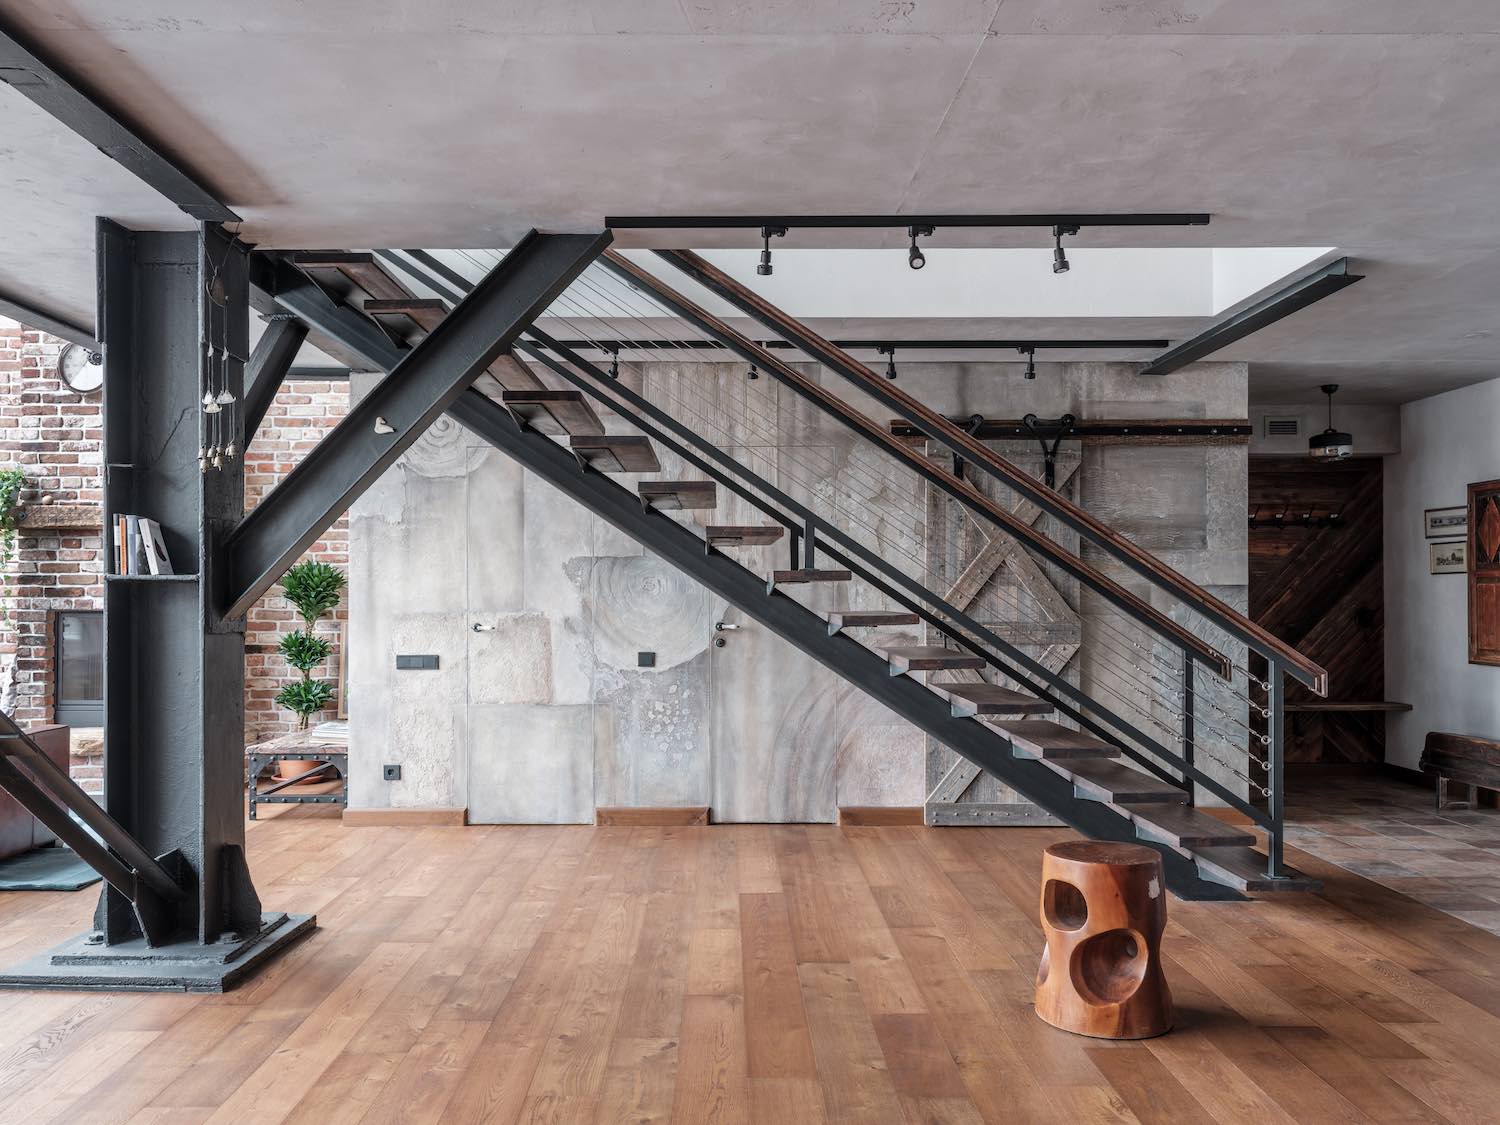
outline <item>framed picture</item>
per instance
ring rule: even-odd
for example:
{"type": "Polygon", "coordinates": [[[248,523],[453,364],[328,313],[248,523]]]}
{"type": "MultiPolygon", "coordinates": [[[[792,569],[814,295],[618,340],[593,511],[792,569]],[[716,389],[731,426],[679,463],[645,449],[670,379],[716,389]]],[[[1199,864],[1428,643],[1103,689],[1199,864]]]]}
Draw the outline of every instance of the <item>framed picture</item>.
{"type": "Polygon", "coordinates": [[[337,706],[336,717],[340,720],[348,720],[348,667],[347,644],[347,622],[339,622],[336,687],[337,695],[337,706]]]}
{"type": "Polygon", "coordinates": [[[1500,667],[1500,479],[1468,484],[1468,561],[1470,565],[1468,583],[1468,647],[1470,663],[1500,667]]]}
{"type": "Polygon", "coordinates": [[[1425,539],[1445,539],[1462,536],[1467,533],[1468,521],[1467,507],[1459,507],[1428,509],[1424,510],[1424,523],[1425,539]]]}
{"type": "Polygon", "coordinates": [[[1429,543],[1430,574],[1458,574],[1467,573],[1467,540],[1449,540],[1429,543]]]}

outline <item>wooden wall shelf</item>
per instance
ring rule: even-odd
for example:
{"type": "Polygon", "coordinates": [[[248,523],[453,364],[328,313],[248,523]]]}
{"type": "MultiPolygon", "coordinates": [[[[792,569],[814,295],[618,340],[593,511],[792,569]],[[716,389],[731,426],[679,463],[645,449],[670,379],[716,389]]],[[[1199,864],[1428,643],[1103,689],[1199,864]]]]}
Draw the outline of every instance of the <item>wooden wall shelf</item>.
{"type": "Polygon", "coordinates": [[[71,530],[100,532],[103,524],[102,506],[97,504],[34,504],[26,507],[17,525],[21,533],[44,531],[64,531],[71,530]]]}

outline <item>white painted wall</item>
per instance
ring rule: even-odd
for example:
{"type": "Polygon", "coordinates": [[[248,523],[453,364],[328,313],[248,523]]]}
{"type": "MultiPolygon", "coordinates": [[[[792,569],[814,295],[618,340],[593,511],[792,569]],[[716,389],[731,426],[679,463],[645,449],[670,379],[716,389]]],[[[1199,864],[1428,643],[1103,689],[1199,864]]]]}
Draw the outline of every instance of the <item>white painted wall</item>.
{"type": "MultiPolygon", "coordinates": [[[[1307,456],[1309,437],[1328,428],[1327,402],[1293,404],[1253,403],[1248,412],[1253,428],[1249,452],[1251,456],[1307,456]],[[1299,421],[1298,434],[1290,436],[1271,436],[1266,433],[1266,422],[1267,418],[1295,418],[1299,421]]],[[[1335,427],[1353,434],[1356,456],[1386,456],[1400,451],[1400,408],[1393,404],[1349,405],[1336,402],[1333,417],[1335,427]]]]}
{"type": "Polygon", "coordinates": [[[1431,575],[1423,529],[1423,509],[1465,504],[1467,483],[1500,477],[1500,378],[1402,405],[1400,453],[1386,459],[1384,483],[1384,535],[1387,698],[1413,704],[1414,711],[1391,716],[1388,727],[1387,761],[1415,768],[1426,732],[1436,730],[1500,737],[1500,668],[1467,663],[1467,583],[1462,575],[1431,575]]]}

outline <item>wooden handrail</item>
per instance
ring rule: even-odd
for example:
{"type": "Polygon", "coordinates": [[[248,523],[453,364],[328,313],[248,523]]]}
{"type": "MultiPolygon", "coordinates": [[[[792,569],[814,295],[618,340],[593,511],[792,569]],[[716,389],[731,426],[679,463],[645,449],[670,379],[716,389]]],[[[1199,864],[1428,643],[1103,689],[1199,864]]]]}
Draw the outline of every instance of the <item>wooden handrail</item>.
{"type": "MultiPolygon", "coordinates": [[[[930,475],[930,466],[920,455],[886,429],[792,367],[619,254],[606,250],[601,259],[614,271],[651,292],[685,316],[692,319],[748,361],[754,363],[849,425],[851,429],[923,475],[930,475]]],[[[967,480],[945,475],[931,478],[949,494],[985,516],[1023,544],[1058,565],[1126,611],[1228,677],[1232,668],[1222,653],[983,494],[967,480]]]]}
{"type": "MultiPolygon", "coordinates": [[[[655,254],[861,388],[865,392],[902,413],[929,436],[978,465],[1161,588],[1172,593],[1266,657],[1282,664],[1320,697],[1327,694],[1327,672],[1305,656],[1058,493],[1051,490],[942,416],[878,375],[844,351],[766,301],[689,250],[655,250],[655,254]]],[[[610,260],[625,261],[609,251],[610,260]]]]}

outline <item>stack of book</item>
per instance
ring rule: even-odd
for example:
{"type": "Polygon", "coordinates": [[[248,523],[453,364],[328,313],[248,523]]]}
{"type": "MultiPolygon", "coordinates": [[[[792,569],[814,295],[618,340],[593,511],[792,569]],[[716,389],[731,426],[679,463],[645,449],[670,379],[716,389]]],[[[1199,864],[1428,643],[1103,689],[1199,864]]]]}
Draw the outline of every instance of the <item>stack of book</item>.
{"type": "Polygon", "coordinates": [[[123,575],[169,575],[174,573],[165,545],[160,525],[157,521],[144,517],[120,514],[115,517],[114,538],[113,543],[116,573],[123,575]]]}

